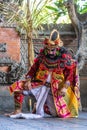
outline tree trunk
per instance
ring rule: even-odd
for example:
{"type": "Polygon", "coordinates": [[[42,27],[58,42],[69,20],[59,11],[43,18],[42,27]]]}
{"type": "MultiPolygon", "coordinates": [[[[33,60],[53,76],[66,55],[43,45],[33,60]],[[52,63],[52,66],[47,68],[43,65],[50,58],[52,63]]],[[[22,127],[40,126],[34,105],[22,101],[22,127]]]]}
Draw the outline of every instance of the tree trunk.
{"type": "Polygon", "coordinates": [[[66,9],[67,7],[68,13],[69,15],[73,26],[75,30],[78,42],[78,48],[76,54],[77,60],[80,59],[79,64],[79,70],[81,70],[82,69],[85,62],[85,59],[87,59],[87,44],[86,46],[87,42],[87,13],[86,13],[83,15],[77,13],[74,3],[74,0],[69,0],[65,3],[66,9]],[[82,17],[85,19],[80,18],[82,17]]]}
{"type": "Polygon", "coordinates": [[[32,35],[33,31],[32,26],[32,20],[30,10],[29,6],[30,7],[29,3],[30,5],[29,0],[27,0],[27,17],[26,15],[28,23],[27,33],[28,47],[28,61],[29,67],[31,67],[33,63],[34,59],[34,52],[32,40],[32,35]]]}
{"type": "Polygon", "coordinates": [[[28,62],[29,66],[30,67],[31,67],[33,63],[34,59],[34,52],[32,40],[32,32],[31,34],[29,33],[27,37],[28,41],[28,60],[29,64],[28,62]]]}
{"type": "Polygon", "coordinates": [[[75,10],[74,0],[68,0],[65,4],[66,7],[68,11],[69,16],[71,20],[73,26],[75,30],[78,42],[78,48],[79,48],[81,40],[81,37],[82,27],[78,18],[77,15],[76,8],[75,10]]]}

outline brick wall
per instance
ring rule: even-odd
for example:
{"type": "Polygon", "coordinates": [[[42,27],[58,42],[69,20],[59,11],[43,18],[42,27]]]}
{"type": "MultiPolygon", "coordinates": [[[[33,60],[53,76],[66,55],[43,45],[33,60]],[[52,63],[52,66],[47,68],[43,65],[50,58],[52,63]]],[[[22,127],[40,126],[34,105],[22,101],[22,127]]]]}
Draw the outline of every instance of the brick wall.
{"type": "Polygon", "coordinates": [[[0,53],[0,58],[4,56],[6,56],[10,57],[14,60],[18,62],[20,62],[20,37],[16,31],[15,32],[15,28],[0,28],[0,43],[6,43],[7,49],[5,53],[0,53]]]}
{"type": "MultiPolygon", "coordinates": [[[[21,60],[20,55],[20,37],[16,31],[15,32],[15,28],[2,28],[4,27],[0,28],[0,44],[4,44],[5,42],[6,50],[4,51],[0,50],[0,58],[7,57],[8,57],[12,60],[17,61],[15,62],[20,62],[20,58],[21,60]]],[[[2,66],[4,67],[0,67],[0,70],[3,71],[8,71],[8,67],[6,66],[2,66]]]]}

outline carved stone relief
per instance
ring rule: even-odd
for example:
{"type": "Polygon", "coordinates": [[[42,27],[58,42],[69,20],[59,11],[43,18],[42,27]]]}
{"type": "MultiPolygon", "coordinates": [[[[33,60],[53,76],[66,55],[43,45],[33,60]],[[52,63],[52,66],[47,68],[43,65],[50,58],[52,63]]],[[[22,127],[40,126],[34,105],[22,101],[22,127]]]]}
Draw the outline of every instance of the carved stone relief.
{"type": "Polygon", "coordinates": [[[20,64],[22,63],[16,63],[16,62],[11,60],[10,58],[5,58],[5,57],[2,59],[0,59],[0,66],[7,66],[5,65],[10,66],[10,71],[8,72],[4,72],[0,71],[0,84],[10,84],[20,79],[25,71],[24,67],[20,64]]]}
{"type": "Polygon", "coordinates": [[[7,51],[7,47],[6,43],[0,43],[0,52],[6,52],[7,51]]]}

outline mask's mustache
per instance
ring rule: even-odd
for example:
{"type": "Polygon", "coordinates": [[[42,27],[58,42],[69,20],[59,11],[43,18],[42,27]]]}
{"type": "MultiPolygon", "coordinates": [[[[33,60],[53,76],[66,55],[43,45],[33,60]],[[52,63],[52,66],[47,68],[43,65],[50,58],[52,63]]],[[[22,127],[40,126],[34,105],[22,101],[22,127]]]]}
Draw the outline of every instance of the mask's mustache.
{"type": "Polygon", "coordinates": [[[49,56],[56,56],[53,54],[49,54],[49,56]]]}
{"type": "Polygon", "coordinates": [[[50,57],[51,56],[56,56],[53,54],[48,54],[46,55],[50,57]]]}
{"type": "Polygon", "coordinates": [[[56,56],[52,54],[51,53],[48,57],[50,58],[54,58],[56,56]]]}
{"type": "Polygon", "coordinates": [[[53,60],[54,58],[54,61],[57,57],[57,56],[52,54],[48,54],[47,56],[48,58],[53,60]]]}

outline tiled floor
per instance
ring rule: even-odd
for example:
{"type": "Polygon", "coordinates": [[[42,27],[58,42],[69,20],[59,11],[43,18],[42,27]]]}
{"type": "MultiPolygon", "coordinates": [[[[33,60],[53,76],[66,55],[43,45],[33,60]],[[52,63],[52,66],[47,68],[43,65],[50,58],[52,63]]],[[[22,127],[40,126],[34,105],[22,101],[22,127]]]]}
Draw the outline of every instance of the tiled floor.
{"type": "Polygon", "coordinates": [[[7,117],[6,117],[2,114],[0,114],[0,130],[86,130],[87,128],[87,112],[81,112],[78,118],[61,119],[57,118],[51,118],[49,117],[48,119],[48,117],[40,119],[14,119],[7,117]]]}

